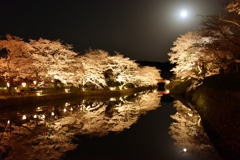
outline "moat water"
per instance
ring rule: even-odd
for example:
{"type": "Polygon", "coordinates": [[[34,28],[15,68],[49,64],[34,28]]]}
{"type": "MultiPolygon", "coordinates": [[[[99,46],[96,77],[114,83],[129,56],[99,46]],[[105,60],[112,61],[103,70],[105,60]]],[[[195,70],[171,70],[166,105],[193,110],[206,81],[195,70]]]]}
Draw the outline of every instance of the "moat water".
{"type": "Polygon", "coordinates": [[[201,124],[201,118],[194,108],[188,108],[179,101],[175,100],[168,95],[162,95],[163,92],[149,91],[146,91],[120,97],[113,97],[109,96],[105,97],[88,97],[70,100],[55,101],[46,103],[17,106],[6,108],[0,108],[0,159],[75,159],[95,159],[99,160],[122,159],[135,159],[139,159],[190,160],[211,159],[217,159],[216,152],[201,124]]]}

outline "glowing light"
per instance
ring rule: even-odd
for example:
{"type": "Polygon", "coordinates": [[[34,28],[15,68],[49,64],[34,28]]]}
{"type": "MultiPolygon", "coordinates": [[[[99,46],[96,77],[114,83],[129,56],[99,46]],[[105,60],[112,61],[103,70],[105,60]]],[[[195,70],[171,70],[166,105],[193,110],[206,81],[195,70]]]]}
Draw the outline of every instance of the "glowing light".
{"type": "Polygon", "coordinates": [[[70,89],[65,89],[65,91],[66,93],[70,92],[70,89]]]}
{"type": "Polygon", "coordinates": [[[36,94],[39,96],[42,94],[38,93],[36,94]]]}
{"type": "Polygon", "coordinates": [[[65,107],[63,111],[66,112],[66,108],[65,107]]]}
{"type": "Polygon", "coordinates": [[[182,11],[181,12],[181,17],[183,17],[183,18],[187,16],[187,12],[184,10],[182,11]]]}
{"type": "Polygon", "coordinates": [[[170,91],[168,90],[165,92],[170,93],[170,91]]]}
{"type": "Polygon", "coordinates": [[[10,83],[8,81],[7,83],[7,87],[10,87],[10,83]]]}
{"type": "Polygon", "coordinates": [[[66,101],[65,106],[68,106],[71,105],[67,102],[66,101]]]}
{"type": "Polygon", "coordinates": [[[171,82],[168,80],[167,79],[166,84],[169,84],[171,82]]]}
{"type": "Polygon", "coordinates": [[[73,110],[72,106],[70,110],[73,111],[73,110]]]}
{"type": "Polygon", "coordinates": [[[10,120],[8,120],[7,123],[10,124],[10,120]]]}
{"type": "Polygon", "coordinates": [[[110,101],[116,101],[116,98],[110,98],[110,101]]]}
{"type": "Polygon", "coordinates": [[[33,81],[34,84],[38,83],[36,82],[38,81],[33,81]]]}
{"type": "Polygon", "coordinates": [[[35,113],[34,118],[37,118],[37,115],[35,113]]]}
{"type": "Polygon", "coordinates": [[[187,149],[185,148],[182,150],[185,152],[187,152],[187,149]]]}
{"type": "Polygon", "coordinates": [[[116,90],[116,87],[110,87],[110,90],[116,90]]]}
{"type": "Polygon", "coordinates": [[[42,118],[45,119],[45,115],[43,113],[42,118]]]}
{"type": "Polygon", "coordinates": [[[25,87],[26,86],[26,82],[22,82],[22,86],[25,87]]]}
{"type": "Polygon", "coordinates": [[[26,115],[23,115],[22,119],[25,120],[26,119],[26,115]]]}
{"type": "Polygon", "coordinates": [[[53,117],[55,115],[53,111],[51,114],[53,117]]]}

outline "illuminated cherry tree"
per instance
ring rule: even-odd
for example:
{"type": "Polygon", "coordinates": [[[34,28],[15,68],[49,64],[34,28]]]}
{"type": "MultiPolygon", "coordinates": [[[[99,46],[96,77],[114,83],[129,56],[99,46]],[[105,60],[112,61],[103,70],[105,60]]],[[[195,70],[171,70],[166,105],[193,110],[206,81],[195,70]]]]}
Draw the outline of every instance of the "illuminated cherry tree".
{"type": "Polygon", "coordinates": [[[171,63],[175,63],[177,65],[172,70],[178,79],[179,78],[183,79],[191,77],[198,79],[202,79],[208,76],[210,76],[218,73],[219,68],[224,65],[223,63],[223,59],[228,59],[229,57],[226,53],[219,49],[213,48],[215,47],[217,42],[219,42],[217,38],[209,36],[204,37],[201,32],[189,32],[184,35],[181,35],[174,43],[175,47],[171,48],[172,52],[168,54],[170,57],[169,59],[171,63]]]}
{"type": "Polygon", "coordinates": [[[136,75],[137,78],[136,83],[138,86],[142,86],[157,85],[158,81],[156,80],[162,79],[160,75],[160,70],[156,69],[156,67],[145,66],[143,67],[139,67],[138,71],[136,75]]]}
{"type": "Polygon", "coordinates": [[[107,72],[108,75],[110,80],[117,82],[119,82],[120,86],[119,87],[120,89],[128,83],[136,84],[135,83],[137,77],[136,76],[136,75],[138,67],[138,64],[128,58],[126,58],[122,55],[118,53],[115,54],[117,55],[109,57],[107,63],[104,68],[104,71],[107,72]]]}
{"type": "Polygon", "coordinates": [[[229,12],[238,12],[236,13],[240,14],[240,1],[239,0],[235,0],[231,2],[226,8],[229,12]]]}
{"type": "Polygon", "coordinates": [[[83,75],[81,78],[83,86],[84,85],[88,82],[90,82],[96,85],[100,88],[101,88],[107,85],[105,80],[104,73],[104,67],[109,56],[107,52],[102,50],[97,49],[95,50],[89,49],[85,54],[79,57],[79,63],[83,64],[82,65],[81,71],[82,70],[83,75]]]}
{"type": "Polygon", "coordinates": [[[75,57],[78,56],[76,55],[78,54],[71,50],[72,46],[67,44],[63,45],[59,40],[53,41],[52,41],[45,39],[40,38],[38,41],[32,40],[30,40],[30,44],[34,49],[32,56],[35,62],[34,63],[35,69],[38,73],[38,74],[42,72],[43,75],[45,79],[58,80],[59,80],[63,83],[74,83],[74,84],[78,81],[76,77],[77,70],[79,69],[79,65],[76,61],[75,57]]]}
{"type": "Polygon", "coordinates": [[[1,61],[0,69],[6,84],[11,87],[13,77],[14,78],[24,78],[41,81],[40,86],[46,82],[55,82],[55,88],[57,88],[57,80],[65,84],[70,83],[78,87],[80,83],[84,86],[87,82],[89,82],[100,88],[107,86],[112,87],[118,87],[121,89],[128,84],[134,85],[135,87],[140,86],[144,86],[157,85],[157,79],[161,79],[160,75],[160,71],[153,67],[139,67],[137,63],[133,60],[131,60],[116,52],[115,56],[109,56],[107,51],[96,49],[95,50],[89,49],[84,55],[80,55],[72,50],[72,45],[64,44],[59,40],[52,41],[46,39],[32,40],[31,38],[29,43],[24,42],[21,38],[13,36],[7,35],[7,40],[0,40],[0,49],[6,49],[7,53],[5,57],[1,57],[0,61],[1,61]],[[9,77],[11,77],[9,81],[9,77]]]}
{"type": "Polygon", "coordinates": [[[6,50],[7,54],[0,58],[0,72],[5,84],[8,88],[8,91],[10,91],[13,84],[13,78],[18,78],[16,77],[25,78],[31,76],[32,72],[31,68],[28,67],[32,65],[31,57],[31,53],[32,49],[29,45],[28,43],[24,42],[21,38],[14,36],[12,36],[8,34],[5,40],[0,40],[0,50],[6,50]]]}

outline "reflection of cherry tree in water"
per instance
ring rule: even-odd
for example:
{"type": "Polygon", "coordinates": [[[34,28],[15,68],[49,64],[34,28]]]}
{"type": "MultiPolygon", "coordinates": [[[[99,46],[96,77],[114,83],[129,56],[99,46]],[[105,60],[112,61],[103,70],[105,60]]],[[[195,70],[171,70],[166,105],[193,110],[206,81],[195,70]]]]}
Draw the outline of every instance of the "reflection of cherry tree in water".
{"type": "Polygon", "coordinates": [[[78,132],[78,133],[83,134],[88,134],[92,135],[101,136],[108,134],[110,132],[120,132],[124,130],[125,128],[129,129],[132,124],[136,122],[141,114],[145,114],[147,111],[156,109],[159,105],[160,100],[160,96],[155,93],[151,93],[147,94],[143,94],[139,96],[132,101],[128,101],[121,98],[119,99],[119,103],[115,103],[114,106],[112,101],[93,112],[87,112],[89,113],[83,115],[78,121],[79,124],[83,123],[84,124],[82,128],[78,132]],[[111,109],[106,109],[109,107],[111,109]]]}
{"type": "Polygon", "coordinates": [[[72,143],[75,134],[87,134],[91,136],[102,136],[106,135],[110,132],[122,132],[125,128],[129,129],[132,124],[136,122],[141,114],[146,114],[147,111],[156,109],[159,105],[160,97],[157,93],[142,93],[132,99],[128,99],[128,96],[117,98],[111,98],[110,101],[100,102],[92,102],[90,103],[84,102],[80,104],[71,105],[67,103],[63,107],[49,109],[39,114],[37,118],[33,118],[34,116],[25,120],[20,119],[16,120],[7,121],[6,124],[2,124],[0,135],[0,158],[13,159],[59,159],[66,151],[75,149],[77,145],[72,143]]]}
{"type": "Polygon", "coordinates": [[[174,107],[176,107],[177,112],[175,115],[171,115],[172,120],[173,119],[177,121],[171,124],[169,133],[173,139],[177,141],[173,144],[179,147],[179,149],[190,154],[200,154],[205,156],[206,157],[211,157],[211,159],[219,159],[213,145],[210,141],[207,135],[204,130],[201,120],[201,118],[197,111],[196,111],[192,105],[190,109],[183,104],[179,101],[177,99],[174,103],[174,107]]]}

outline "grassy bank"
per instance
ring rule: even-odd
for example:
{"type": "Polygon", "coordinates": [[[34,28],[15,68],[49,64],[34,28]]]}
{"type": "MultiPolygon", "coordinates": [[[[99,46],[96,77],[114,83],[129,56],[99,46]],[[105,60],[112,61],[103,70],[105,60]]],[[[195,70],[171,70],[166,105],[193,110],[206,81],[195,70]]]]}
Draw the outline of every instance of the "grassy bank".
{"type": "Polygon", "coordinates": [[[186,97],[195,106],[202,118],[203,123],[207,133],[215,145],[220,154],[223,159],[240,159],[240,137],[238,133],[240,132],[240,82],[240,73],[227,73],[229,74],[224,74],[207,77],[203,82],[203,84],[194,91],[190,93],[186,92],[186,89],[191,85],[191,81],[187,81],[180,83],[173,83],[165,87],[170,90],[171,95],[172,94],[178,95],[186,97]]]}

